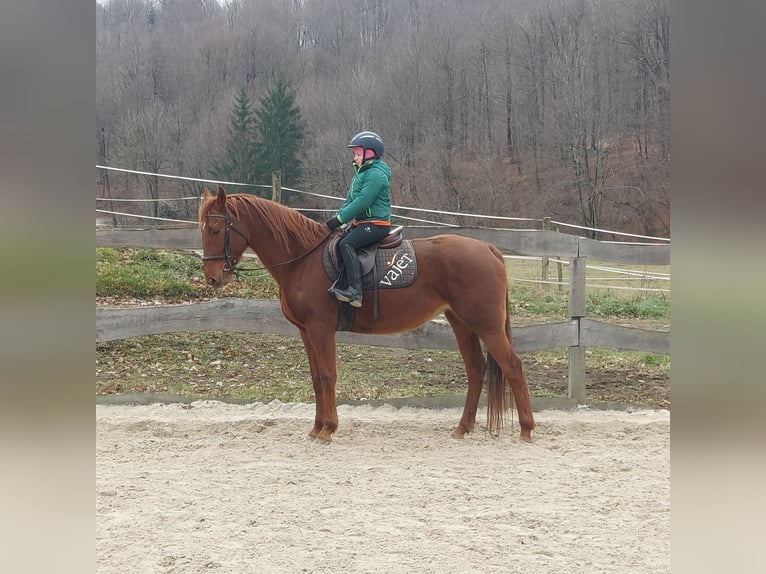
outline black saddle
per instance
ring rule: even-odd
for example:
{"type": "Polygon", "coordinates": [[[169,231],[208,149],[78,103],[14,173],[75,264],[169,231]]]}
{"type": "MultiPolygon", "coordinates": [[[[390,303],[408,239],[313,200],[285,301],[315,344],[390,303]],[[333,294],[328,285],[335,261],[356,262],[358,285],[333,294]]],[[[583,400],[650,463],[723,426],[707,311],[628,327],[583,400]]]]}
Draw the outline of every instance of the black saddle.
{"type": "MultiPolygon", "coordinates": [[[[403,226],[392,227],[387,235],[379,242],[356,250],[361,264],[361,273],[363,277],[372,270],[375,262],[375,255],[378,249],[392,249],[401,245],[403,238],[402,234],[403,226]]],[[[343,267],[342,258],[339,252],[338,245],[343,236],[343,233],[337,233],[331,237],[326,250],[326,253],[329,257],[333,270],[339,274],[343,267]]],[[[328,271],[328,276],[333,279],[332,275],[328,271]]]]}

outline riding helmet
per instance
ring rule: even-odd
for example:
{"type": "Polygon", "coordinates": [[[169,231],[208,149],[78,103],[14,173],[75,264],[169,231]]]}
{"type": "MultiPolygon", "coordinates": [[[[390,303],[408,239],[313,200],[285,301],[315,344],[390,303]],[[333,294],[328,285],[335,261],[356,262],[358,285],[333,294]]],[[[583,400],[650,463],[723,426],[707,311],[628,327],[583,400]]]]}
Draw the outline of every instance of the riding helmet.
{"type": "Polygon", "coordinates": [[[357,134],[352,138],[346,148],[361,147],[367,149],[372,149],[378,159],[382,157],[384,152],[384,145],[382,139],[377,133],[369,131],[364,131],[357,134]]]}

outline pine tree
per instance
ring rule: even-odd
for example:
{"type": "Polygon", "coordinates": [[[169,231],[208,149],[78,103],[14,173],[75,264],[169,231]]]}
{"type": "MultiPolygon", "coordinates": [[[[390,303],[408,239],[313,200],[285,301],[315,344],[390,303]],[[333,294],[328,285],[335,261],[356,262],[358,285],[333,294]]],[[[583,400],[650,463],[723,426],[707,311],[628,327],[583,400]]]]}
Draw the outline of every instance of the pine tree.
{"type": "Polygon", "coordinates": [[[301,151],[305,133],[305,124],[300,109],[295,102],[295,92],[285,80],[278,79],[261,102],[260,109],[256,110],[258,138],[256,149],[257,172],[261,179],[270,180],[272,171],[281,170],[283,185],[292,186],[298,182],[302,172],[301,151]]]}
{"type": "Polygon", "coordinates": [[[231,125],[228,129],[229,135],[229,140],[226,146],[224,160],[215,163],[213,170],[214,177],[228,181],[253,184],[257,182],[256,164],[255,127],[255,118],[249,98],[245,89],[241,88],[236,98],[232,113],[231,125]]]}

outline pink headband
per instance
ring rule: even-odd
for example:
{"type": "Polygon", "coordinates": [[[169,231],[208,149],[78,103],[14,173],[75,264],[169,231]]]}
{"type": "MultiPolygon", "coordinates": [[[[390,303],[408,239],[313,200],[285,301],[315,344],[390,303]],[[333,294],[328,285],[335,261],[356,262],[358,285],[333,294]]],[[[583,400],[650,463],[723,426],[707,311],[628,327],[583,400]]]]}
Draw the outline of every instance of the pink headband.
{"type": "Polygon", "coordinates": [[[355,156],[358,155],[362,156],[362,161],[367,161],[365,160],[377,158],[373,149],[367,149],[358,146],[353,148],[352,147],[352,151],[355,156]]]}

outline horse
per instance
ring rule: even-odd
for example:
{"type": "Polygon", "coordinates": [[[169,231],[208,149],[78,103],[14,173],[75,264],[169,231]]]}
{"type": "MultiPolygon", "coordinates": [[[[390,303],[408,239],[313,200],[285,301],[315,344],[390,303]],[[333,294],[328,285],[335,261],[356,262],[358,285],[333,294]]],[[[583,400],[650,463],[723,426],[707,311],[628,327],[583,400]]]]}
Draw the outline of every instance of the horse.
{"type": "MultiPolygon", "coordinates": [[[[494,436],[499,434],[508,411],[515,401],[522,440],[529,442],[535,425],[526,381],[521,361],[512,345],[506,272],[502,254],[491,244],[468,237],[446,234],[411,240],[417,263],[417,276],[409,286],[397,289],[383,289],[375,296],[377,313],[373,313],[370,292],[364,294],[362,307],[357,309],[350,331],[367,334],[391,334],[413,329],[442,313],[453,330],[468,380],[468,390],[461,418],[451,436],[461,438],[474,431],[477,410],[485,379],[487,387],[487,429],[494,436]],[[483,341],[487,351],[486,360],[481,345],[483,341]]],[[[199,227],[202,237],[203,271],[207,285],[218,289],[232,280],[245,249],[251,249],[278,284],[281,309],[287,320],[297,327],[307,354],[316,402],[314,423],[309,436],[329,443],[338,426],[336,399],[336,333],[339,323],[339,305],[347,305],[327,296],[331,282],[323,263],[323,246],[334,233],[328,227],[276,202],[247,194],[228,194],[219,185],[216,196],[205,188],[199,212],[199,227]]]]}

